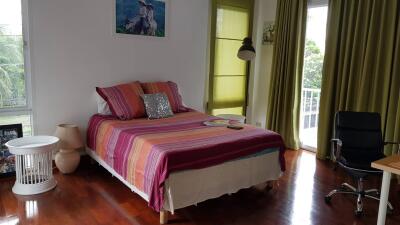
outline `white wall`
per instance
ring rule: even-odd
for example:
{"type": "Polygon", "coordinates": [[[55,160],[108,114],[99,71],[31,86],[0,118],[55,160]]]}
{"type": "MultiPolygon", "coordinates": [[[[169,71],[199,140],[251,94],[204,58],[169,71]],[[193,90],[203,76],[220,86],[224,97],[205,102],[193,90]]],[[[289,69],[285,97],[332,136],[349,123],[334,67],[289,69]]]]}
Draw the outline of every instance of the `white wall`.
{"type": "Polygon", "coordinates": [[[255,6],[253,22],[253,39],[256,50],[257,56],[255,60],[251,62],[251,73],[249,87],[253,92],[249,94],[249,100],[248,117],[250,123],[264,128],[266,119],[267,107],[275,107],[268,104],[269,85],[270,81],[273,52],[273,45],[262,45],[262,39],[264,23],[267,22],[275,21],[276,9],[277,0],[255,0],[255,6]]]}
{"type": "Polygon", "coordinates": [[[96,112],[96,104],[93,96],[96,86],[109,86],[118,83],[137,80],[144,81],[169,80],[177,82],[182,90],[185,103],[199,110],[204,110],[204,95],[207,66],[206,48],[207,50],[209,0],[170,0],[168,28],[168,38],[124,37],[117,37],[112,35],[112,26],[114,5],[112,0],[35,0],[29,2],[29,16],[33,93],[33,102],[35,134],[52,134],[57,123],[74,123],[79,125],[84,133],[89,117],[96,112]]]}

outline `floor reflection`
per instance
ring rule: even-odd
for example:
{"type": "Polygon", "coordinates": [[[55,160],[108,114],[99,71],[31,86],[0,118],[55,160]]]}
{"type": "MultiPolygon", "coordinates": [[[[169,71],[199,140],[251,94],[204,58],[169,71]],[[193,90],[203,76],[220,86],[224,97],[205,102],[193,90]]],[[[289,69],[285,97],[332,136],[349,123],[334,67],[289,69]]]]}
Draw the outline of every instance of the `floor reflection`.
{"type": "Polygon", "coordinates": [[[30,200],[25,202],[25,212],[26,218],[33,218],[37,216],[38,212],[37,201],[35,200],[30,200]]]}
{"type": "MultiPolygon", "coordinates": [[[[365,214],[360,218],[354,216],[355,200],[353,196],[337,196],[330,205],[325,204],[324,197],[331,190],[350,178],[346,172],[342,170],[332,171],[332,162],[315,159],[315,154],[303,150],[295,151],[288,150],[285,155],[287,170],[279,181],[279,185],[268,191],[261,191],[250,188],[228,196],[224,196],[201,203],[196,207],[188,207],[178,210],[176,214],[171,217],[171,224],[202,225],[213,225],[217,224],[230,225],[306,225],[310,224],[325,225],[376,224],[378,211],[378,205],[376,201],[364,201],[365,214]]],[[[39,195],[23,196],[12,194],[13,180],[0,180],[0,225],[30,224],[46,225],[63,224],[130,224],[147,225],[159,224],[159,215],[143,200],[101,167],[91,165],[87,162],[87,166],[80,169],[74,174],[66,176],[59,173],[55,175],[59,185],[53,190],[39,195]]],[[[399,187],[396,182],[392,182],[390,198],[395,208],[394,214],[387,216],[387,225],[400,225],[400,202],[399,187]]],[[[366,187],[380,187],[380,177],[370,177],[366,187]]]]}
{"type": "Polygon", "coordinates": [[[314,177],[316,166],[315,155],[307,152],[303,152],[297,161],[297,172],[295,178],[294,185],[293,199],[294,197],[291,216],[291,220],[293,224],[300,224],[304,225],[309,224],[313,224],[311,210],[313,207],[314,177]]]}
{"type": "Polygon", "coordinates": [[[16,216],[9,216],[11,217],[0,218],[0,225],[15,225],[19,224],[19,218],[16,216]]]}

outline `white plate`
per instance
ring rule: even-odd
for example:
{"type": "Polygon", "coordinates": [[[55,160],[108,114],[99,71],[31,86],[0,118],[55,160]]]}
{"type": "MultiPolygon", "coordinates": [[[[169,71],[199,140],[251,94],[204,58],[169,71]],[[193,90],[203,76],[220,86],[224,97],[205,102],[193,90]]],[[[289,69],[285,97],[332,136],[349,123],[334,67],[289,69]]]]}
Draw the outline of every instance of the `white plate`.
{"type": "Polygon", "coordinates": [[[229,125],[229,120],[226,120],[226,123],[216,122],[210,121],[206,121],[202,123],[207,126],[218,127],[225,127],[229,125]]]}

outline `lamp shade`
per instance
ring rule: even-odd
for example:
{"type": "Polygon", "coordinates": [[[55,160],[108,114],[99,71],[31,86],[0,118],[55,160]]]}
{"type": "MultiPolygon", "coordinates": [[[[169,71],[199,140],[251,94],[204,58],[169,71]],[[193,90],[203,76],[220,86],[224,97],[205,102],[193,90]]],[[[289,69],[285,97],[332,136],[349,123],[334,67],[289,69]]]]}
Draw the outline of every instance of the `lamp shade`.
{"type": "Polygon", "coordinates": [[[60,139],[59,146],[62,149],[77,149],[83,147],[84,145],[79,129],[76,125],[70,124],[58,124],[54,136],[58,137],[60,139]]]}
{"type": "Polygon", "coordinates": [[[249,37],[245,37],[242,43],[242,45],[239,49],[237,54],[238,58],[243,59],[241,60],[249,61],[255,58],[256,54],[254,47],[252,45],[252,41],[249,37]]]}

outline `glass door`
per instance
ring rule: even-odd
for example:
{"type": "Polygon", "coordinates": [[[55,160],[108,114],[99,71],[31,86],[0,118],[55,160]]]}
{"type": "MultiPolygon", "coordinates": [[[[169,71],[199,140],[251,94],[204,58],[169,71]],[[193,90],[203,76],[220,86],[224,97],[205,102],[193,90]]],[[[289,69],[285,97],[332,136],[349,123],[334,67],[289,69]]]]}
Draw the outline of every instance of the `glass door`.
{"type": "Polygon", "coordinates": [[[237,50],[241,47],[243,39],[251,34],[251,15],[253,4],[253,0],[213,0],[213,9],[211,38],[210,70],[208,112],[214,115],[223,114],[233,114],[244,115],[246,110],[248,69],[248,62],[241,60],[237,56],[237,50]]]}
{"type": "Polygon", "coordinates": [[[318,122],[319,110],[319,105],[321,86],[322,69],[325,49],[325,40],[328,6],[326,5],[311,5],[308,10],[307,19],[306,41],[305,46],[302,88],[301,109],[300,120],[300,139],[302,148],[309,150],[316,151],[317,143],[318,122]]]}

